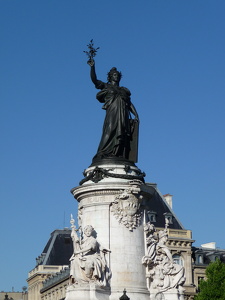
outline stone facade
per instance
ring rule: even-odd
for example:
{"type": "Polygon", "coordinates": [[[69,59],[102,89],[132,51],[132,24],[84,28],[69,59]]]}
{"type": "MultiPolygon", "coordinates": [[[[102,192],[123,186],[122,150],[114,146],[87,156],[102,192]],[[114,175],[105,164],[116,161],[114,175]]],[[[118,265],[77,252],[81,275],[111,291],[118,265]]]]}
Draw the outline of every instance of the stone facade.
{"type": "Polygon", "coordinates": [[[192,243],[194,242],[192,239],[192,232],[189,230],[179,230],[169,229],[169,238],[167,242],[168,247],[170,250],[173,257],[174,261],[177,261],[177,263],[183,266],[185,270],[185,274],[186,280],[183,287],[184,287],[185,291],[185,295],[187,299],[191,299],[195,293],[196,289],[193,285],[192,266],[192,243]]]}
{"type": "Polygon", "coordinates": [[[60,271],[50,277],[43,282],[43,287],[40,292],[41,294],[41,300],[53,300],[51,299],[57,300],[61,300],[65,298],[66,296],[66,290],[68,285],[69,279],[70,270],[71,269],[67,268],[65,269],[60,271]]]}
{"type": "Polygon", "coordinates": [[[217,258],[218,259],[225,263],[225,250],[223,249],[218,249],[214,244],[214,247],[208,248],[208,244],[204,245],[200,246],[202,247],[194,247],[192,248],[193,268],[193,282],[197,289],[198,292],[198,289],[199,281],[206,278],[205,276],[205,272],[206,268],[210,262],[214,262],[217,258]]]}
{"type": "Polygon", "coordinates": [[[40,265],[39,265],[30,272],[29,273],[27,281],[28,283],[28,300],[41,300],[41,291],[43,287],[43,282],[50,277],[59,272],[62,270],[63,270],[64,266],[40,265]]]}

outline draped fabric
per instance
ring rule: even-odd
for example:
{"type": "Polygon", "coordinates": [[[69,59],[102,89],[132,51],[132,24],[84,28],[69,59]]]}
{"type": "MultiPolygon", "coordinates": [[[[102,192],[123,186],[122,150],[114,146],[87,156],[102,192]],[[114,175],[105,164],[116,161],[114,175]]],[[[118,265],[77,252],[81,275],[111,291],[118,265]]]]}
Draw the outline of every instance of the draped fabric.
{"type": "Polygon", "coordinates": [[[88,250],[78,254],[73,254],[70,260],[71,264],[70,276],[74,279],[74,282],[87,282],[94,281],[97,285],[102,286],[107,286],[107,281],[110,277],[111,273],[108,268],[106,262],[103,251],[100,250],[99,245],[97,241],[94,237],[90,236],[83,240],[79,246],[81,250],[88,249],[88,250]]]}
{"type": "Polygon", "coordinates": [[[121,157],[128,159],[129,155],[131,137],[132,137],[130,121],[131,120],[130,113],[130,107],[131,103],[130,98],[131,93],[127,88],[123,87],[116,86],[102,82],[103,81],[98,81],[95,87],[102,90],[96,94],[98,95],[96,97],[101,103],[105,103],[102,108],[107,111],[106,112],[105,120],[103,126],[102,136],[100,142],[97,153],[94,158],[104,158],[116,156],[121,157]]]}

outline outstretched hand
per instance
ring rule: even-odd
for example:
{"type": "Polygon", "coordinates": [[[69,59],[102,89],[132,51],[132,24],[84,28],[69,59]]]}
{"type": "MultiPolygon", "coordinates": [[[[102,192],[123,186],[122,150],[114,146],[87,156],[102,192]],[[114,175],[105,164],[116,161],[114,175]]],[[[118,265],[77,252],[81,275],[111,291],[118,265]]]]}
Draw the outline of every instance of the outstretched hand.
{"type": "Polygon", "coordinates": [[[87,61],[87,64],[91,67],[95,65],[95,61],[92,59],[91,59],[87,61]]]}

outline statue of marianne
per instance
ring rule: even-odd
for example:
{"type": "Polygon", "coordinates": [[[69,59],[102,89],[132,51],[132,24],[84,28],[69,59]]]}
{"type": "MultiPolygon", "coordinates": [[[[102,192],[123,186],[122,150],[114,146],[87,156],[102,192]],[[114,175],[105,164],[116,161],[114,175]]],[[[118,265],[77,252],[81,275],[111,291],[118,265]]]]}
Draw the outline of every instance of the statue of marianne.
{"type": "Polygon", "coordinates": [[[137,160],[138,127],[139,119],[137,112],[134,106],[131,102],[130,97],[131,93],[127,88],[118,86],[122,75],[115,67],[110,70],[108,74],[108,79],[107,83],[97,79],[95,68],[95,62],[93,58],[87,61],[91,68],[91,79],[97,89],[100,89],[96,97],[99,102],[104,103],[103,108],[106,112],[105,120],[103,126],[102,136],[100,142],[97,152],[93,159],[93,162],[97,161],[100,159],[109,158],[115,160],[119,158],[131,161],[135,163],[137,160]],[[134,119],[131,118],[131,112],[134,116],[134,119]]]}

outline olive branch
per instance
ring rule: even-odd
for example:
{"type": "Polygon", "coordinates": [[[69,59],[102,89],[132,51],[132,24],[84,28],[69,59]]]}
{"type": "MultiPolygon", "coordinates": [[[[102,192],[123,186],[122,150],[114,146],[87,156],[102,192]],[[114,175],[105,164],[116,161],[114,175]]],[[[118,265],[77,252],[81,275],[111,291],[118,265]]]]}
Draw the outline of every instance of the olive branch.
{"type": "Polygon", "coordinates": [[[90,51],[83,51],[88,57],[89,60],[93,60],[93,59],[96,55],[99,48],[100,50],[100,47],[94,48],[94,44],[93,39],[91,39],[89,44],[87,46],[89,50],[90,51]]]}

